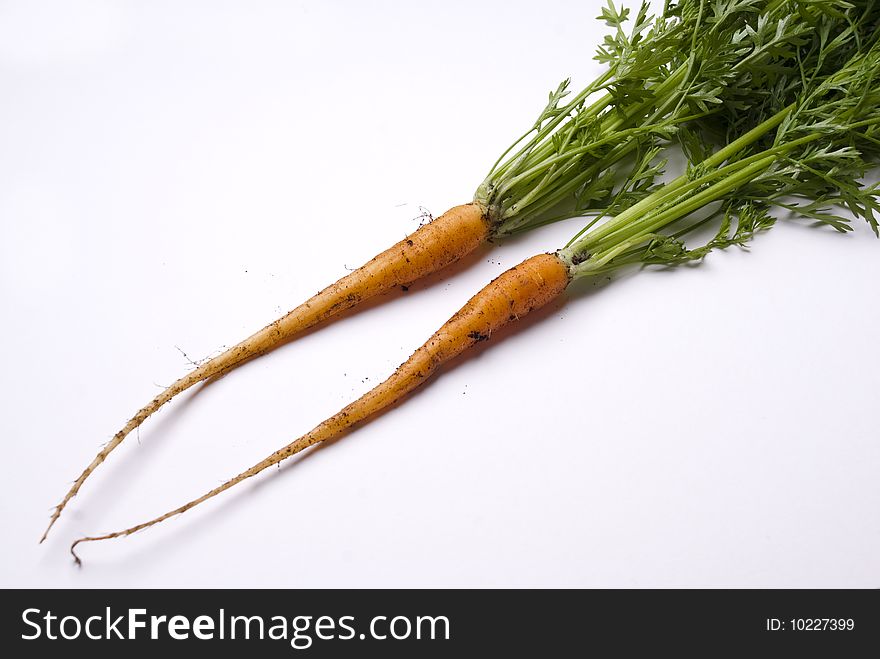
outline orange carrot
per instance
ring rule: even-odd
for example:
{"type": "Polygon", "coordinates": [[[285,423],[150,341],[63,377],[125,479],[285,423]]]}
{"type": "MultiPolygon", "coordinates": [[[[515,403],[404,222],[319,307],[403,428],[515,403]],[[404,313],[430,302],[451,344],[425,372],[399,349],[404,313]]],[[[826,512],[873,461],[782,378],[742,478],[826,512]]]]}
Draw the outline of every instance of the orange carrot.
{"type": "Polygon", "coordinates": [[[411,283],[449,266],[471,252],[491,236],[491,225],[482,207],[474,202],[453,208],[380,254],[364,265],[321,291],[302,304],[246,339],[199,366],[164,390],[130,419],[101,450],[76,480],[61,502],[55,508],[47,528],[39,542],[43,541],[67,504],[78,492],[87,478],[128,435],[170,400],[199,382],[221,376],[245,362],[266,353],[290,340],[300,333],[370,298],[411,283]]]}
{"type": "Polygon", "coordinates": [[[487,340],[498,330],[546,304],[560,295],[571,280],[569,265],[555,254],[542,254],[530,258],[499,276],[479,292],[423,345],[419,348],[386,380],[301,437],[206,494],[152,520],[121,531],[99,536],[81,538],[71,545],[71,553],[79,564],[75,549],[80,543],[126,536],[154,525],[168,518],[182,513],[247,479],[311,446],[340,436],[361,422],[375,416],[424,383],[438,367],[459,355],[477,343],[487,340]]]}

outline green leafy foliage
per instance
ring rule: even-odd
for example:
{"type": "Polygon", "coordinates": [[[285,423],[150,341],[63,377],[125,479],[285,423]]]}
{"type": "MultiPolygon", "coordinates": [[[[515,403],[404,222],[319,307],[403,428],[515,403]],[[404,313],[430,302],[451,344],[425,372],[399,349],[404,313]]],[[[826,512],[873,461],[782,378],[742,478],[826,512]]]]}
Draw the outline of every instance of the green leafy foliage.
{"type": "MultiPolygon", "coordinates": [[[[877,235],[880,210],[880,183],[865,183],[866,177],[875,177],[880,156],[880,11],[871,3],[825,3],[814,16],[816,26],[807,42],[798,37],[797,69],[777,78],[771,94],[736,123],[739,135],[731,127],[724,129],[731,141],[716,152],[707,136],[717,117],[677,128],[677,138],[689,162],[685,174],[664,186],[658,187],[602,225],[580,233],[562,253],[577,267],[578,274],[604,273],[629,264],[677,265],[700,260],[713,250],[746,245],[756,233],[770,228],[774,224],[773,207],[843,232],[851,229],[851,216],[863,218],[877,235]],[[716,236],[701,247],[689,248],[681,238],[707,220],[676,229],[688,215],[720,201],[722,219],[716,236]],[[828,25],[836,20],[838,32],[828,25]]],[[[816,3],[784,3],[805,12],[816,3]]],[[[757,44],[779,43],[775,33],[772,39],[761,37],[757,44]]],[[[755,35],[767,24],[762,19],[755,35]]]]}
{"type": "Polygon", "coordinates": [[[682,0],[666,3],[658,16],[652,18],[647,2],[633,13],[609,1],[599,18],[611,28],[595,57],[608,67],[606,72],[575,95],[570,93],[568,79],[558,86],[528,133],[504,153],[477,191],[474,199],[485,206],[498,235],[514,233],[567,216],[614,212],[651,194],[663,165],[645,163],[644,154],[655,154],[679,135],[693,155],[709,150],[704,134],[731,135],[741,133],[795,98],[811,72],[829,65],[818,58],[850,47],[855,36],[850,2],[825,3],[748,0],[682,0]]]}

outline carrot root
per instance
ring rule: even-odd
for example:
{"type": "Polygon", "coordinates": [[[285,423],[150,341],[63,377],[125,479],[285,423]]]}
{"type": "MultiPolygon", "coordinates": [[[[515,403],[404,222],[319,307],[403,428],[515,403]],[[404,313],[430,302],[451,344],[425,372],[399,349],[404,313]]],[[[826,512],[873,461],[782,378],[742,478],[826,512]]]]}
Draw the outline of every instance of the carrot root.
{"type": "Polygon", "coordinates": [[[134,415],[101,450],[75,481],[61,502],[55,508],[40,542],[44,541],[63,510],[93,472],[128,435],[169,401],[199,382],[222,376],[247,361],[264,354],[288,341],[300,333],[368,299],[399,287],[408,285],[456,262],[488,239],[492,228],[481,206],[473,203],[454,207],[375,257],[367,263],[321,291],[302,304],[238,344],[209,360],[172,384],[134,415]]]}
{"type": "Polygon", "coordinates": [[[498,330],[558,297],[570,282],[569,266],[554,254],[542,254],[530,258],[499,276],[477,294],[404,362],[389,378],[293,442],[271,454],[250,468],[198,498],[147,522],[114,533],[82,538],[73,543],[70,550],[76,561],[80,562],[75,550],[80,543],[123,537],[147,528],[186,511],[247,479],[311,446],[340,436],[356,425],[378,414],[421,385],[442,365],[478,343],[488,339],[498,330]]]}

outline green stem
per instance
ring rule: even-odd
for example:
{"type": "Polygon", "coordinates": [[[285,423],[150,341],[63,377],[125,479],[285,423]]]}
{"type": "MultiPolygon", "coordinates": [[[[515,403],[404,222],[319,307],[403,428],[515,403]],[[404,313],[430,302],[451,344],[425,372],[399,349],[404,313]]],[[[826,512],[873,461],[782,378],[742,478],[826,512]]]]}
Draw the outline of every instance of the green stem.
{"type": "MultiPolygon", "coordinates": [[[[821,137],[821,133],[813,133],[807,136],[768,149],[711,171],[696,179],[686,186],[675,191],[673,195],[668,195],[657,202],[645,215],[658,210],[665,206],[672,206],[680,202],[672,201],[672,197],[676,196],[680,199],[685,199],[688,195],[714,180],[728,176],[732,176],[754,163],[770,157],[777,159],[796,147],[816,140],[821,137]]],[[[604,249],[607,244],[614,244],[619,238],[621,234],[628,235],[628,229],[633,225],[628,225],[590,247],[590,251],[594,252],[604,249]]]]}
{"type": "Polygon", "coordinates": [[[631,240],[645,234],[652,233],[677,220],[720,198],[724,195],[751,180],[756,176],[770,167],[777,159],[777,155],[769,155],[743,168],[737,173],[727,177],[699,193],[653,216],[650,215],[632,224],[629,229],[620,233],[616,238],[615,242],[622,240],[631,240]]]}
{"type": "MultiPolygon", "coordinates": [[[[631,224],[635,219],[645,215],[673,198],[694,189],[718,176],[717,170],[692,181],[687,174],[680,176],[601,226],[585,234],[581,232],[572,239],[563,251],[573,256],[579,253],[587,253],[599,248],[603,240],[631,224]]],[[[780,125],[794,107],[790,105],[705,159],[699,166],[707,169],[717,167],[780,125]]]]}
{"type": "MultiPolygon", "coordinates": [[[[620,131],[628,123],[644,119],[643,115],[653,107],[658,109],[651,115],[652,119],[673,100],[678,98],[675,88],[686,73],[686,67],[681,66],[656,86],[653,97],[643,101],[625,113],[607,113],[602,119],[599,138],[588,144],[560,156],[549,135],[556,126],[567,117],[567,113],[562,113],[541,130],[542,135],[537,136],[512,157],[500,168],[490,176],[503,181],[490,195],[496,199],[494,212],[499,226],[499,233],[509,233],[510,225],[501,228],[507,222],[523,212],[532,201],[544,196],[553,189],[552,183],[579,164],[578,157],[588,153],[599,146],[627,137],[630,131],[633,136],[647,129],[638,126],[620,131]],[[516,187],[536,177],[545,170],[563,161],[571,163],[569,167],[551,169],[545,177],[507,208],[504,204],[505,197],[516,187]],[[512,175],[525,159],[536,164],[525,171],[512,175]]],[[[581,117],[595,116],[610,103],[610,95],[606,95],[596,103],[580,112],[581,117]]],[[[606,169],[617,161],[601,158],[602,165],[594,170],[598,173],[606,169]]],[[[552,197],[552,205],[560,201],[562,197],[554,193],[552,197]]],[[[580,102],[585,92],[581,92],[573,103],[580,102]]],[[[478,192],[478,196],[487,189],[485,182],[478,192]]],[[[578,182],[584,181],[583,177],[578,177],[578,182]]]]}
{"type": "MultiPolygon", "coordinates": [[[[511,145],[500,157],[490,171],[487,180],[500,177],[518,162],[520,158],[545,139],[568,115],[576,106],[594,92],[604,87],[613,76],[614,70],[610,69],[583,89],[572,101],[561,109],[555,118],[543,126],[531,129],[519,140],[511,145]],[[500,167],[498,166],[511,150],[533,131],[537,131],[535,137],[523,146],[500,167]]],[[[585,109],[584,112],[598,113],[613,100],[610,94],[605,94],[592,105],[585,109]]]]}
{"type": "MultiPolygon", "coordinates": [[[[667,114],[666,106],[676,101],[679,94],[667,94],[666,100],[638,127],[620,131],[602,140],[598,140],[585,147],[580,147],[577,152],[587,152],[603,143],[624,140],[615,149],[598,159],[588,168],[576,176],[568,178],[570,170],[581,166],[580,161],[569,154],[552,158],[555,165],[565,160],[567,165],[549,173],[539,184],[534,186],[521,198],[509,208],[504,209],[500,215],[504,218],[499,224],[496,235],[508,235],[514,233],[527,223],[531,226],[540,226],[543,222],[537,219],[559,204],[582,185],[613,165],[633,151],[638,145],[635,136],[678,124],[699,119],[712,114],[716,110],[711,110],[696,115],[676,116],[678,109],[663,124],[653,123],[667,114]],[[562,185],[555,187],[551,184],[557,181],[563,181],[562,185]]],[[[543,164],[534,168],[539,171],[543,164]]]]}

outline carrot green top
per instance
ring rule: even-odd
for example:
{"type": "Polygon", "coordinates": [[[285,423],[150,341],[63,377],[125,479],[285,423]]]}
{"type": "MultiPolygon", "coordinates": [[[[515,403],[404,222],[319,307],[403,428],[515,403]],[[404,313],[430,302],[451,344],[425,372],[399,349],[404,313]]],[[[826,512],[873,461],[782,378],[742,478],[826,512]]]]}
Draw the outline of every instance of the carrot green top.
{"type": "Polygon", "coordinates": [[[846,35],[817,32],[811,68],[802,67],[799,73],[800,92],[793,103],[777,109],[779,100],[767,103],[763,109],[775,112],[716,152],[699,133],[688,133],[691,144],[685,149],[691,162],[686,173],[652,192],[598,227],[587,226],[558,254],[572,266],[574,276],[604,273],[632,263],[674,265],[703,258],[711,250],[744,244],[759,230],[770,228],[775,223],[771,211],[775,206],[842,231],[850,230],[850,218],[832,211],[834,206],[846,208],[851,214],[865,219],[876,234],[880,235],[876,214],[880,212],[880,184],[864,184],[864,175],[877,170],[880,148],[880,11],[871,5],[848,26],[848,47],[841,46],[846,35]],[[718,232],[706,245],[688,249],[680,238],[718,215],[722,218],[718,232]],[[680,220],[716,201],[720,203],[708,216],[681,227],[680,220]],[[660,233],[672,226],[673,232],[660,233]]]}
{"type": "Polygon", "coordinates": [[[652,19],[644,2],[631,22],[628,9],[616,9],[610,0],[600,16],[612,29],[595,56],[609,68],[569,100],[569,80],[560,84],[531,128],[500,157],[474,196],[486,210],[497,236],[516,233],[566,217],[622,210],[652,195],[656,176],[663,172],[662,147],[675,138],[694,156],[705,149],[705,127],[724,126],[729,137],[742,134],[796,99],[810,77],[825,71],[858,44],[867,29],[864,17],[872,12],[873,2],[798,2],[794,0],[684,0],[666,3],[658,16],[652,19]],[[613,166],[625,161],[626,172],[613,166]]]}

